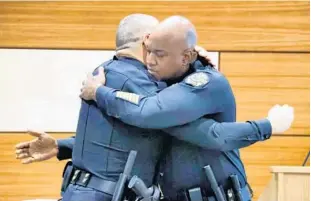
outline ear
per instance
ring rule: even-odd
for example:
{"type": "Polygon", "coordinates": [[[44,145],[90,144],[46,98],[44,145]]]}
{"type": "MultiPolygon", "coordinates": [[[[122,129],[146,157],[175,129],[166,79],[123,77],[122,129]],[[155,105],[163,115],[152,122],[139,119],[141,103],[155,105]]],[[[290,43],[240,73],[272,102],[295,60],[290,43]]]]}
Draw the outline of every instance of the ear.
{"type": "Polygon", "coordinates": [[[143,40],[141,46],[142,44],[142,53],[143,57],[143,61],[146,65],[147,48],[146,50],[146,48],[145,41],[148,40],[150,34],[148,34],[144,36],[143,40]]]}
{"type": "Polygon", "coordinates": [[[196,51],[191,51],[191,58],[190,63],[191,63],[197,60],[198,54],[196,51]]]}
{"type": "Polygon", "coordinates": [[[142,46],[142,51],[143,61],[146,65],[146,60],[147,52],[146,47],[143,41],[142,46]]]}
{"type": "Polygon", "coordinates": [[[191,49],[192,50],[187,51],[184,53],[183,64],[186,65],[187,65],[195,61],[196,60],[198,55],[197,52],[191,49]]]}

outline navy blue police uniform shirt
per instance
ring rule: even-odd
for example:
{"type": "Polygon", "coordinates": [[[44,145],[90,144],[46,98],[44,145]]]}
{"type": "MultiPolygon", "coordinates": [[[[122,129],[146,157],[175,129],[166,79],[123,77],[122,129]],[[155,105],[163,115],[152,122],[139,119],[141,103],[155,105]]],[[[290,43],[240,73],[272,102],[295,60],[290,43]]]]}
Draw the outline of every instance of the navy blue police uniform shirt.
{"type": "MultiPolygon", "coordinates": [[[[169,111],[174,113],[173,115],[178,116],[177,121],[171,122],[165,118],[157,119],[153,119],[153,112],[165,112],[162,108],[160,100],[163,96],[162,92],[158,95],[162,95],[150,101],[156,101],[160,103],[156,108],[157,109],[142,113],[149,108],[141,102],[139,106],[135,105],[131,102],[126,102],[122,99],[116,98],[114,89],[110,89],[103,87],[98,90],[98,95],[99,102],[97,106],[101,108],[102,112],[107,113],[116,117],[129,124],[147,128],[149,127],[161,129],[180,140],[186,141],[200,147],[211,150],[222,151],[228,151],[245,147],[250,145],[258,141],[262,141],[268,139],[271,134],[271,124],[265,119],[254,121],[248,121],[244,123],[218,122],[211,118],[216,118],[215,114],[211,115],[212,116],[206,115],[191,123],[181,124],[191,119],[183,120],[178,114],[182,112],[173,110],[169,111]],[[177,123],[180,125],[166,128],[169,124],[173,125],[177,123]],[[109,108],[108,105],[110,105],[110,109],[113,108],[112,112],[106,112],[109,108]],[[132,113],[124,112],[128,109],[132,113]],[[151,121],[147,119],[151,117],[151,121]],[[108,95],[113,92],[111,96],[108,95]]],[[[58,142],[59,151],[57,156],[59,160],[68,159],[72,157],[72,151],[75,140],[74,137],[64,139],[59,139],[58,142]]],[[[131,65],[130,68],[120,68],[116,71],[121,71],[123,76],[136,76],[135,71],[146,73],[148,72],[143,68],[134,68],[131,65]],[[126,75],[126,71],[132,69],[129,75],[126,75]]],[[[153,82],[153,78],[149,76],[140,76],[135,77],[137,81],[136,85],[143,83],[153,82]]],[[[171,97],[170,93],[166,92],[164,97],[169,99],[164,99],[163,105],[165,106],[165,101],[170,101],[171,97]]],[[[167,81],[169,85],[175,84],[176,82],[181,81],[185,76],[180,79],[167,81]]],[[[157,82],[156,81],[157,89],[152,89],[156,91],[161,90],[163,83],[157,82]]],[[[192,67],[186,75],[194,72],[194,68],[192,67]]],[[[201,64],[197,64],[198,68],[202,68],[201,64]]],[[[145,89],[145,85],[141,85],[142,89],[145,89]]],[[[129,59],[128,61],[135,62],[135,60],[129,59]]],[[[143,93],[140,94],[139,98],[143,97],[143,93]]],[[[174,91],[174,89],[170,89],[168,91],[174,91]]],[[[137,64],[142,65],[139,61],[137,64]]],[[[178,100],[176,100],[176,104],[178,104],[178,100]]],[[[137,95],[134,95],[134,100],[137,95]]],[[[204,114],[198,113],[200,115],[204,114]]]]}
{"type": "MultiPolygon", "coordinates": [[[[165,194],[172,196],[178,190],[184,188],[191,188],[199,185],[210,189],[209,185],[202,169],[206,165],[211,165],[216,177],[217,181],[226,188],[228,185],[228,178],[230,174],[237,174],[243,187],[246,182],[246,176],[243,164],[240,158],[238,148],[248,146],[254,142],[268,139],[271,134],[271,126],[268,120],[264,119],[256,121],[250,121],[243,124],[224,123],[225,125],[213,123],[210,127],[205,127],[204,120],[213,118],[212,119],[219,122],[236,122],[236,107],[235,98],[228,80],[219,72],[209,67],[203,67],[201,63],[197,61],[194,66],[194,72],[184,78],[182,82],[176,83],[153,96],[147,96],[140,94],[131,94],[122,92],[102,85],[96,92],[96,97],[98,105],[107,112],[107,114],[120,119],[126,123],[144,128],[161,129],[168,129],[173,126],[178,126],[187,130],[188,123],[195,120],[199,131],[205,132],[201,129],[217,127],[208,139],[225,139],[221,144],[225,146],[227,140],[229,145],[224,149],[207,149],[180,140],[184,140],[181,135],[177,135],[177,139],[173,137],[171,150],[168,152],[164,173],[164,188],[165,194]],[[243,131],[246,125],[254,130],[247,133],[243,131]],[[237,125],[242,125],[239,129],[237,125]],[[233,125],[237,127],[230,127],[233,125]]],[[[193,139],[197,135],[191,133],[193,139]]],[[[195,122],[190,125],[194,126],[195,122]]]]}
{"type": "MultiPolygon", "coordinates": [[[[156,123],[149,125],[148,121],[142,126],[141,116],[136,116],[135,109],[142,106],[141,103],[142,98],[139,97],[138,103],[135,95],[125,93],[116,97],[115,91],[111,91],[108,87],[101,87],[98,91],[97,95],[98,105],[102,110],[106,110],[108,105],[112,106],[115,109],[107,113],[115,117],[119,118],[127,123],[136,122],[136,126],[162,128],[166,132],[176,137],[177,139],[173,140],[173,147],[168,157],[174,158],[172,154],[175,153],[183,153],[178,150],[176,145],[180,144],[182,148],[194,146],[189,143],[191,143],[202,148],[194,147],[189,150],[203,149],[200,148],[211,149],[208,153],[215,152],[230,150],[247,146],[255,142],[267,139],[271,133],[271,125],[267,120],[251,121],[244,123],[217,123],[212,118],[222,121],[219,114],[209,115],[201,115],[202,117],[191,123],[184,124],[184,119],[179,124],[183,124],[179,126],[173,126],[174,122],[169,123],[174,127],[165,128],[166,125],[162,126],[156,123]],[[134,111],[130,106],[128,112],[132,110],[135,112],[130,115],[126,112],[120,112],[123,105],[129,103],[131,107],[134,105],[134,111]],[[191,142],[184,145],[182,144],[186,142],[180,143],[178,139],[191,142]],[[111,104],[109,101],[113,100],[115,104],[111,104]],[[137,118],[137,121],[131,119],[134,117],[137,118]],[[126,103],[123,99],[129,100],[126,103]],[[114,99],[110,97],[115,96],[114,99]]],[[[186,187],[191,185],[194,183],[198,184],[198,178],[190,180],[187,178],[181,178],[177,170],[189,170],[194,174],[193,168],[181,165],[180,169],[174,169],[174,172],[165,175],[171,174],[172,177],[175,175],[180,179],[165,177],[167,184],[175,188],[186,187]],[[182,184],[178,186],[174,184],[182,184]]],[[[60,149],[58,156],[60,160],[70,157],[70,150],[74,142],[74,138],[70,138],[63,140],[58,140],[60,149]]],[[[185,82],[187,85],[190,83],[198,86],[186,86],[192,91],[201,90],[200,83],[206,82],[206,77],[199,77],[199,81],[195,79],[191,81],[192,78],[185,82]]],[[[177,160],[166,160],[172,162],[171,167],[175,164],[185,164],[184,161],[189,161],[189,164],[194,164],[190,157],[177,160]]],[[[195,70],[198,71],[206,69],[199,65],[195,70]]],[[[197,157],[203,156],[189,151],[190,155],[194,155],[197,157]]],[[[243,165],[238,168],[244,172],[243,165]]],[[[147,98],[149,96],[137,92],[147,98]]],[[[148,77],[141,77],[138,79],[145,79],[148,77]]],[[[202,165],[196,164],[197,168],[202,165]]],[[[166,104],[164,100],[164,105],[166,104]]]]}
{"type": "MultiPolygon", "coordinates": [[[[119,120],[109,116],[103,113],[94,101],[86,101],[82,100],[82,104],[80,110],[78,124],[75,137],[63,142],[67,149],[66,153],[68,157],[68,148],[73,147],[72,160],[74,165],[79,168],[86,170],[99,177],[106,180],[116,181],[124,169],[127,158],[130,150],[136,150],[138,153],[133,169],[132,173],[137,175],[143,179],[147,185],[151,185],[155,165],[158,160],[159,154],[162,149],[163,136],[160,131],[155,132],[154,130],[143,129],[125,124],[119,120]]],[[[153,94],[167,84],[158,82],[147,75],[146,70],[141,62],[128,58],[118,58],[114,57],[114,59],[104,63],[106,74],[106,84],[111,87],[130,92],[141,93],[147,95],[153,94]]]]}

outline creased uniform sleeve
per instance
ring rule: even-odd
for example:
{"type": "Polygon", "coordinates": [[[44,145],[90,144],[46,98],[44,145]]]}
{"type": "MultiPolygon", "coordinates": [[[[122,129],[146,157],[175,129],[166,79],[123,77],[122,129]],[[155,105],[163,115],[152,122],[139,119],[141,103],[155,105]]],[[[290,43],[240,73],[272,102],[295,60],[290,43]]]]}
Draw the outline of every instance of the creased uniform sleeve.
{"type": "Polygon", "coordinates": [[[99,87],[96,92],[96,98],[98,105],[106,111],[108,115],[121,119],[125,123],[143,128],[161,129],[184,124],[195,120],[207,114],[212,114],[223,111],[223,101],[221,101],[223,96],[222,84],[220,81],[211,79],[210,81],[203,86],[195,87],[188,85],[184,82],[173,85],[152,96],[144,96],[137,94],[123,92],[115,90],[105,86],[99,87]]]}
{"type": "Polygon", "coordinates": [[[249,121],[241,123],[233,122],[227,122],[219,123],[212,119],[205,118],[201,118],[193,122],[183,125],[164,129],[164,131],[177,138],[181,140],[189,142],[197,146],[207,149],[221,151],[228,151],[241,148],[246,147],[256,142],[265,140],[270,138],[272,130],[271,125],[269,120],[265,119],[258,120],[254,121],[249,121]]]}
{"type": "Polygon", "coordinates": [[[207,149],[222,151],[237,149],[248,146],[258,141],[261,141],[269,138],[271,134],[271,127],[270,122],[266,119],[241,123],[219,123],[212,119],[201,117],[202,115],[216,113],[222,111],[222,99],[224,95],[225,88],[219,80],[213,80],[202,87],[193,87],[183,83],[177,84],[163,90],[157,95],[149,96],[123,92],[106,87],[101,87],[97,90],[96,95],[97,103],[102,110],[112,116],[119,118],[126,123],[141,127],[163,129],[166,133],[179,139],[201,147],[207,149]],[[122,93],[121,99],[118,93],[122,93]]]}

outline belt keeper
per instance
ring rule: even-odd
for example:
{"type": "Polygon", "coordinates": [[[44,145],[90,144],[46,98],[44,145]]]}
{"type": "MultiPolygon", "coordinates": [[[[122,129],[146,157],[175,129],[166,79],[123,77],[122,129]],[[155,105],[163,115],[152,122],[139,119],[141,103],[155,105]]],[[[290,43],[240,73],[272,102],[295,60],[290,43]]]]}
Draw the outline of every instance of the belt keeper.
{"type": "Polygon", "coordinates": [[[82,181],[83,186],[86,187],[90,180],[91,176],[91,174],[90,173],[86,173],[84,176],[83,180],[82,181]]]}
{"type": "Polygon", "coordinates": [[[74,174],[71,180],[71,183],[76,184],[76,182],[78,179],[81,173],[81,171],[79,170],[75,170],[74,174]]]}
{"type": "Polygon", "coordinates": [[[199,187],[195,188],[193,188],[188,190],[189,198],[189,200],[203,201],[203,197],[202,195],[201,188],[199,187]]]}

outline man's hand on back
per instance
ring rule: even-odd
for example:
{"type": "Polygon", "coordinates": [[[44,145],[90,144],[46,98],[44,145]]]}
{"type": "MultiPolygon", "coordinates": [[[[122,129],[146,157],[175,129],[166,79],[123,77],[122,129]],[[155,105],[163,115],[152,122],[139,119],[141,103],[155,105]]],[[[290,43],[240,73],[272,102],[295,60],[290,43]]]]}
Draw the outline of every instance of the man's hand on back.
{"type": "Polygon", "coordinates": [[[83,83],[83,87],[82,85],[80,97],[84,99],[85,100],[96,100],[96,91],[98,87],[105,84],[106,80],[104,69],[103,67],[99,67],[98,70],[98,74],[94,76],[91,74],[89,74],[87,78],[83,83]]]}
{"type": "Polygon", "coordinates": [[[52,136],[48,134],[43,132],[33,131],[28,131],[28,133],[32,136],[37,137],[37,138],[31,141],[25,142],[20,143],[16,145],[16,158],[21,160],[22,163],[25,164],[47,160],[58,155],[58,147],[57,142],[52,136]]]}

